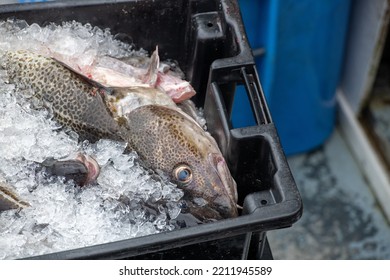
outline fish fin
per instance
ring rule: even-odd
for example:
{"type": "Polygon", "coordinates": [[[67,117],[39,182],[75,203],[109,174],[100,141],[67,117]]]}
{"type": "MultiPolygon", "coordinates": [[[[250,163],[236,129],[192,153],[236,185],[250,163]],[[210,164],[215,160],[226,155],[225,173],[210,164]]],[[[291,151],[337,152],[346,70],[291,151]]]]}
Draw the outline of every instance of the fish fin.
{"type": "Polygon", "coordinates": [[[146,74],[143,80],[143,82],[144,82],[154,87],[155,87],[156,84],[158,79],[158,73],[159,65],[160,61],[158,53],[158,46],[156,46],[156,48],[152,55],[150,59],[150,63],[146,74]]]}

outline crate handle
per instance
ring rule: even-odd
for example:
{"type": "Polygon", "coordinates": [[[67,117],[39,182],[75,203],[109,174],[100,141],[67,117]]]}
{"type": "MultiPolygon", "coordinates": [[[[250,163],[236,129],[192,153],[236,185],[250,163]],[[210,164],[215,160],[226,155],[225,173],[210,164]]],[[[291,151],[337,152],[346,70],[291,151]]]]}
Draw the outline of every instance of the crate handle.
{"type": "MultiPolygon", "coordinates": [[[[256,82],[258,81],[253,74],[248,74],[246,68],[247,67],[241,67],[241,74],[244,81],[244,85],[248,95],[250,102],[257,124],[266,124],[272,122],[265,99],[264,100],[264,95],[260,94],[260,85],[256,82]]],[[[257,76],[257,73],[254,74],[257,76]]]]}

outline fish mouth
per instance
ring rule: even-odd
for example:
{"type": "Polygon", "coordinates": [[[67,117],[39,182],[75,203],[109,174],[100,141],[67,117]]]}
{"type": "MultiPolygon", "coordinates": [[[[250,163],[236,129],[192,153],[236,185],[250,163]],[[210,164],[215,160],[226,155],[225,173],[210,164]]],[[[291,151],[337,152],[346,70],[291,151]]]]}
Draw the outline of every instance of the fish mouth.
{"type": "Polygon", "coordinates": [[[215,153],[210,153],[208,157],[211,166],[214,168],[215,174],[217,174],[217,180],[214,181],[213,187],[220,195],[217,196],[214,201],[214,206],[223,218],[229,218],[238,216],[237,203],[238,196],[237,191],[237,187],[236,183],[231,174],[228,168],[225,160],[221,154],[215,153]]]}
{"type": "Polygon", "coordinates": [[[77,160],[84,164],[87,169],[87,177],[86,177],[84,185],[87,185],[95,181],[99,175],[100,171],[100,168],[96,160],[89,156],[80,153],[80,154],[77,155],[76,160],[77,160]]]}
{"type": "Polygon", "coordinates": [[[79,153],[77,156],[71,159],[61,160],[56,160],[52,158],[47,159],[42,162],[42,167],[44,167],[47,174],[51,176],[57,176],[64,177],[66,181],[72,180],[76,185],[80,186],[84,186],[89,184],[95,181],[99,175],[100,171],[100,168],[97,162],[90,156],[79,153]]]}

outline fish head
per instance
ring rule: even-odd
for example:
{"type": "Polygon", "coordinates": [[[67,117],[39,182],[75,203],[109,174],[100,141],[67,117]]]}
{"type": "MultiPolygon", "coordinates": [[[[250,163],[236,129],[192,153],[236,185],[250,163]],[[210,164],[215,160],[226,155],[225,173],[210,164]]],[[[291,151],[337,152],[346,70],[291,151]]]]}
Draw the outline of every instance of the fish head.
{"type": "Polygon", "coordinates": [[[138,107],[127,116],[129,128],[129,146],[136,150],[143,161],[149,164],[152,169],[159,170],[184,192],[182,212],[191,214],[200,220],[217,220],[237,216],[237,197],[236,184],[230,172],[226,162],[215,140],[190,117],[181,111],[163,106],[153,105],[138,107]]]}
{"type": "Polygon", "coordinates": [[[201,157],[187,157],[187,159],[173,167],[171,174],[172,181],[176,183],[184,192],[183,200],[181,204],[182,212],[186,212],[190,213],[200,220],[216,220],[237,217],[237,196],[236,183],[231,175],[223,156],[219,153],[210,152],[201,157]]]}

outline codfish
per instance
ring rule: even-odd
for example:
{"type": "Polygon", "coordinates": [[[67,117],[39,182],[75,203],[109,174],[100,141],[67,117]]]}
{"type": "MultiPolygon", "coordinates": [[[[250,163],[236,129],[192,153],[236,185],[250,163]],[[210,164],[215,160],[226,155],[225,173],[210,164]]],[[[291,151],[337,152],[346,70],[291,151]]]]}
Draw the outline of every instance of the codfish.
{"type": "Polygon", "coordinates": [[[151,93],[157,97],[145,102],[140,102],[138,106],[119,112],[117,105],[127,98],[137,98],[145,101],[145,89],[140,87],[112,89],[113,97],[107,98],[110,92],[93,85],[86,79],[80,76],[55,60],[26,51],[6,52],[6,61],[3,67],[7,70],[10,81],[14,83],[19,87],[29,88],[33,91],[36,98],[43,101],[44,106],[51,108],[58,122],[76,131],[81,138],[96,139],[106,138],[127,142],[129,148],[137,152],[145,166],[154,170],[178,185],[184,192],[183,211],[191,213],[200,220],[214,220],[233,217],[237,216],[237,194],[236,185],[215,140],[192,119],[172,103],[162,105],[160,92],[156,89],[150,88],[151,93]]]}

